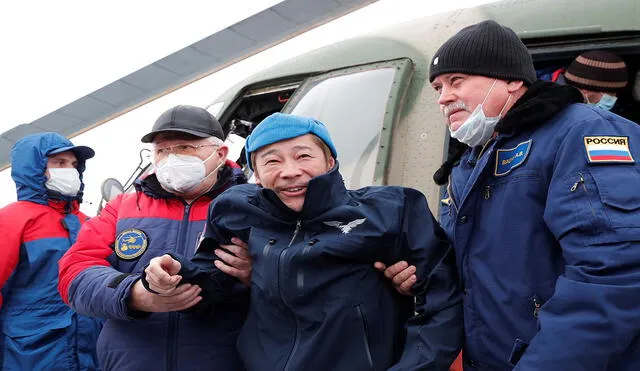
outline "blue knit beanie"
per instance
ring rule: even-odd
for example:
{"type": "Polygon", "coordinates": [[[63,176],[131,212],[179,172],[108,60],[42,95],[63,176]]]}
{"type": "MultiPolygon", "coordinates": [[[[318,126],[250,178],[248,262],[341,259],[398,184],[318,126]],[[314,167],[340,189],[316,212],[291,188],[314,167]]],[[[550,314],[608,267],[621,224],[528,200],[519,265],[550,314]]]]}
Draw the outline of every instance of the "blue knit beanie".
{"type": "Polygon", "coordinates": [[[248,164],[253,171],[251,163],[251,153],[263,147],[280,141],[297,137],[307,134],[313,134],[320,138],[329,148],[333,157],[337,159],[337,153],[326,126],[321,122],[311,118],[279,113],[274,113],[266,118],[257,125],[250,136],[248,136],[245,145],[245,151],[248,164]]]}

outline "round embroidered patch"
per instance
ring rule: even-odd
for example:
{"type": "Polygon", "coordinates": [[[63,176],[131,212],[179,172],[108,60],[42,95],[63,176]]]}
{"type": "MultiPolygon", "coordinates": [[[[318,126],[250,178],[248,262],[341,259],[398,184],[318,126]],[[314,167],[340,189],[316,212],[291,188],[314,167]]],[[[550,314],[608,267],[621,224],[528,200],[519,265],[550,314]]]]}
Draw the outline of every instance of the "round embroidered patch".
{"type": "Polygon", "coordinates": [[[114,249],[117,256],[122,259],[129,260],[135,259],[141,255],[146,251],[148,244],[148,238],[144,231],[137,229],[127,229],[119,234],[116,239],[114,249]]]}

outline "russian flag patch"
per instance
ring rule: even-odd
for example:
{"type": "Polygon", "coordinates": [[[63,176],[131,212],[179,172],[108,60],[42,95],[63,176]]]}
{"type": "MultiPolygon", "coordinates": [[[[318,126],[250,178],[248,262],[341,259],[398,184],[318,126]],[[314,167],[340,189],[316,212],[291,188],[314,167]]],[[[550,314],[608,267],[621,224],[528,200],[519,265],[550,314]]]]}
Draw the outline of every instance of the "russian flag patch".
{"type": "Polygon", "coordinates": [[[590,163],[635,163],[630,151],[628,137],[620,136],[584,136],[584,142],[587,156],[590,163]]]}

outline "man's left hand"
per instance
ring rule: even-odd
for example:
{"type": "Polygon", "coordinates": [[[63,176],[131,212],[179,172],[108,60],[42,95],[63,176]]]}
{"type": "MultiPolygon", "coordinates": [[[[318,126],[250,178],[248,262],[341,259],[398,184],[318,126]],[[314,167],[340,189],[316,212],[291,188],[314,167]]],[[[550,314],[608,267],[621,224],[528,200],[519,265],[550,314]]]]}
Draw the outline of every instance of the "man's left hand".
{"type": "Polygon", "coordinates": [[[405,261],[400,261],[388,267],[384,264],[380,262],[377,262],[373,265],[376,269],[384,273],[385,277],[391,280],[394,288],[400,293],[404,295],[413,295],[411,289],[417,280],[416,274],[416,267],[412,265],[411,266],[405,261]]]}
{"type": "Polygon", "coordinates": [[[216,260],[214,263],[216,267],[225,273],[237,278],[249,288],[251,285],[251,280],[252,264],[248,249],[248,244],[238,238],[235,237],[231,239],[231,245],[221,245],[222,249],[216,249],[215,254],[222,260],[216,260]]]}

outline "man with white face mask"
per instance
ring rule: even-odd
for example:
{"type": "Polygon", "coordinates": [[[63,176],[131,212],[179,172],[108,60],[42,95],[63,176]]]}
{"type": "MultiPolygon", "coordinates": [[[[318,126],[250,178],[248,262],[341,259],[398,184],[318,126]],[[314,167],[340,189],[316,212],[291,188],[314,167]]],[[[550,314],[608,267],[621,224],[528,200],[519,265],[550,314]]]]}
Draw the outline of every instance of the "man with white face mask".
{"type": "Polygon", "coordinates": [[[67,138],[55,133],[41,133],[27,136],[15,143],[11,155],[11,174],[17,188],[18,201],[0,209],[0,289],[0,326],[3,330],[0,341],[4,345],[0,350],[0,370],[96,370],[98,366],[95,348],[102,321],[77,314],[63,302],[55,290],[58,282],[57,262],[70,247],[75,240],[81,225],[88,217],[79,211],[79,204],[82,200],[82,176],[86,160],[94,156],[94,151],[89,147],[73,145],[67,138]]]}
{"type": "MultiPolygon", "coordinates": [[[[536,80],[532,59],[526,47],[512,30],[493,21],[485,21],[462,29],[442,45],[431,60],[430,79],[450,132],[469,146],[455,152],[433,177],[438,184],[448,184],[440,207],[440,221],[455,250],[460,279],[462,283],[466,340],[463,351],[465,370],[640,370],[640,205],[637,188],[640,183],[640,127],[610,112],[582,103],[583,97],[576,88],[536,80]],[[461,136],[456,133],[466,127],[468,131],[479,134],[461,136]]],[[[411,287],[415,270],[401,262],[384,271],[401,290],[411,287]]]]}
{"type": "MultiPolygon", "coordinates": [[[[181,105],[170,109],[160,115],[150,132],[141,139],[153,146],[155,172],[135,182],[135,193],[124,193],[107,204],[100,215],[90,220],[80,233],[78,240],[60,262],[60,294],[77,312],[108,319],[100,335],[98,354],[101,367],[106,370],[193,370],[213,367],[217,370],[235,371],[244,369],[236,350],[236,337],[244,321],[248,304],[248,287],[238,282],[229,300],[222,304],[214,318],[205,318],[187,310],[200,301],[200,288],[195,285],[184,285],[169,295],[161,296],[148,292],[139,280],[141,272],[152,258],[168,253],[192,256],[204,230],[209,202],[234,184],[245,183],[245,177],[238,165],[226,159],[228,148],[223,144],[224,134],[216,118],[203,108],[181,105]]],[[[224,248],[234,255],[220,251],[220,268],[243,282],[248,282],[252,267],[242,241],[235,240],[224,248]]]]}

